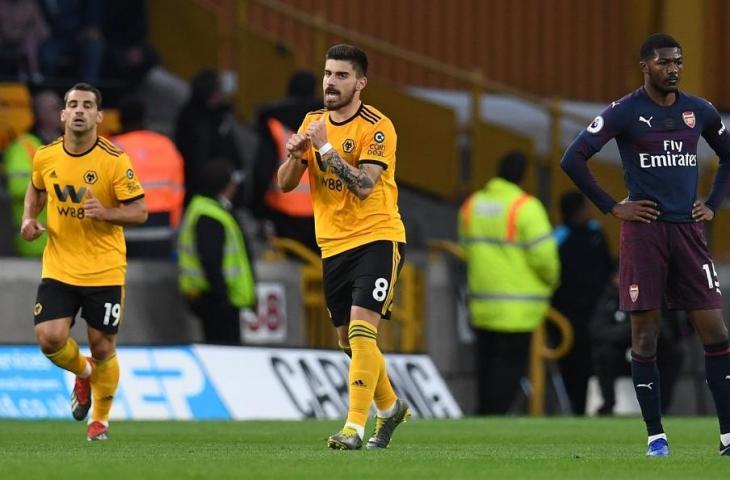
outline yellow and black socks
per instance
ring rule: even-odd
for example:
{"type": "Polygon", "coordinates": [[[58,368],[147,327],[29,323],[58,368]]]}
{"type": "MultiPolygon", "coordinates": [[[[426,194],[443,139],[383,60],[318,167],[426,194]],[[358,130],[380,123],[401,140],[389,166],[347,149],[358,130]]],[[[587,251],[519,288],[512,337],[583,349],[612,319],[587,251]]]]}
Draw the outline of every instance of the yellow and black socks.
{"type": "Polygon", "coordinates": [[[375,388],[379,378],[381,354],[377,346],[377,328],[368,322],[360,320],[352,320],[350,324],[348,333],[352,357],[349,372],[349,410],[346,425],[356,429],[362,438],[369,413],[370,406],[373,401],[375,388]]]}
{"type": "Polygon", "coordinates": [[[397,398],[397,396],[390,382],[387,372],[386,364],[384,355],[378,349],[379,361],[379,369],[378,378],[374,393],[374,399],[376,407],[378,411],[378,415],[385,418],[392,416],[397,398]]]}
{"type": "Polygon", "coordinates": [[[116,351],[111,356],[103,360],[95,360],[95,365],[91,376],[92,398],[92,409],[90,421],[99,421],[107,425],[113,400],[119,381],[119,366],[116,351]]]}
{"type": "Polygon", "coordinates": [[[338,342],[339,347],[351,360],[352,356],[352,351],[350,346],[348,345],[346,346],[341,343],[338,342]]]}
{"type": "Polygon", "coordinates": [[[84,356],[80,354],[78,345],[74,339],[69,337],[63,347],[56,352],[46,355],[48,359],[61,368],[71,372],[82,378],[86,378],[91,374],[92,370],[91,365],[84,356]]]}

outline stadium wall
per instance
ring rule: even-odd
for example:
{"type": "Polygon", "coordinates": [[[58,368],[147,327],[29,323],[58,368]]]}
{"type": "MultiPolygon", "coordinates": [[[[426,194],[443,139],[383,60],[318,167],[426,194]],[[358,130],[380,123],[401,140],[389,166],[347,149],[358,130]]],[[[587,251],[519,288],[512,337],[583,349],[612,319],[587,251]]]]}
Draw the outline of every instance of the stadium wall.
{"type": "MultiPolygon", "coordinates": [[[[461,408],[466,413],[472,412],[475,393],[473,377],[473,350],[467,316],[462,300],[464,294],[460,280],[463,276],[463,266],[450,257],[433,255],[425,266],[427,296],[425,308],[426,352],[461,408]]],[[[119,337],[119,344],[126,346],[157,345],[186,345],[201,341],[200,328],[197,322],[188,312],[177,291],[175,266],[169,263],[132,261],[129,268],[127,287],[127,312],[119,337]]],[[[247,344],[292,348],[305,346],[299,263],[287,261],[258,261],[256,265],[260,283],[260,299],[272,293],[283,306],[276,317],[277,328],[269,329],[267,321],[260,321],[254,329],[248,322],[244,328],[247,344]]],[[[32,311],[40,270],[38,262],[0,257],[0,344],[11,346],[36,344],[32,326],[32,311]]],[[[687,351],[684,373],[677,388],[672,413],[681,414],[711,413],[713,409],[709,392],[704,383],[701,347],[696,338],[690,338],[685,345],[687,351]]],[[[721,285],[730,285],[730,265],[724,264],[717,267],[721,285]]],[[[80,343],[85,344],[83,320],[79,320],[80,325],[72,330],[80,343]]],[[[628,413],[632,408],[629,395],[625,405],[628,413]]],[[[37,352],[37,347],[29,346],[31,350],[37,352]]]]}

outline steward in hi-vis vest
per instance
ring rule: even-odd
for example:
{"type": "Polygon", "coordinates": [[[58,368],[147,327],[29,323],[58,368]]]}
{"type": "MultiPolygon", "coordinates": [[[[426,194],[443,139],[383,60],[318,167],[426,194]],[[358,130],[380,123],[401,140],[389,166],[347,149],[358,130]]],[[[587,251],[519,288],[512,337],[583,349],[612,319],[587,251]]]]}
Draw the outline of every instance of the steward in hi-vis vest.
{"type": "Polygon", "coordinates": [[[560,271],[558,251],[546,211],[539,200],[524,192],[519,185],[526,174],[527,158],[521,153],[513,152],[504,156],[499,163],[498,176],[489,181],[484,188],[470,196],[464,204],[459,214],[459,238],[464,249],[467,266],[468,299],[470,315],[476,338],[477,414],[507,414],[526,370],[532,332],[540,325],[549,307],[550,298],[558,283],[560,271]]]}

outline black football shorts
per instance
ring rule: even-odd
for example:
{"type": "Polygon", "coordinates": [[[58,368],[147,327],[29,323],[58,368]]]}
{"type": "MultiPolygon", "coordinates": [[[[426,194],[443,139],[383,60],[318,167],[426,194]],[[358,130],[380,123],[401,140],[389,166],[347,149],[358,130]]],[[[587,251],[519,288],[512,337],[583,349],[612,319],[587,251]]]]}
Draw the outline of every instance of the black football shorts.
{"type": "Polygon", "coordinates": [[[123,319],[124,309],[124,286],[76,286],[68,284],[49,278],[43,278],[38,288],[36,303],[34,309],[34,323],[38,324],[45,321],[68,317],[72,317],[72,326],[75,321],[76,314],[81,310],[81,315],[86,321],[88,325],[105,333],[116,334],[123,319]]]}
{"type": "Polygon", "coordinates": [[[324,295],[331,320],[336,327],[349,324],[351,306],[358,306],[380,313],[382,318],[389,319],[397,279],[403,264],[404,244],[394,241],[375,241],[343,252],[323,260],[324,295]]]}

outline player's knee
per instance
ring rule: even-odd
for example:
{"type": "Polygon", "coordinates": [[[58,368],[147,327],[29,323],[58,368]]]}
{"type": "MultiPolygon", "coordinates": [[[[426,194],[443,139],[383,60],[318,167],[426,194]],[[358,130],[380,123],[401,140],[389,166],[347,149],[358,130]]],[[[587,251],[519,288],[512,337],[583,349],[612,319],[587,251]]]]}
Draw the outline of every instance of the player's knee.
{"type": "Polygon", "coordinates": [[[36,330],[36,335],[41,351],[45,354],[51,354],[60,350],[66,343],[68,336],[66,333],[42,330],[36,330]]]}
{"type": "Polygon", "coordinates": [[[350,318],[353,320],[363,320],[373,324],[377,326],[381,318],[380,313],[374,311],[360,306],[353,305],[351,308],[350,318]]]}
{"type": "Polygon", "coordinates": [[[98,361],[102,361],[108,358],[114,353],[115,349],[114,345],[107,342],[101,342],[99,343],[90,345],[91,354],[94,359],[98,361]]]}
{"type": "Polygon", "coordinates": [[[714,345],[723,343],[727,343],[729,340],[728,331],[723,324],[723,328],[718,328],[708,332],[704,333],[702,340],[703,344],[708,345],[714,345]]]}
{"type": "Polygon", "coordinates": [[[650,357],[656,355],[658,332],[653,331],[653,329],[638,331],[634,333],[632,340],[632,350],[636,353],[642,356],[650,357]]]}

